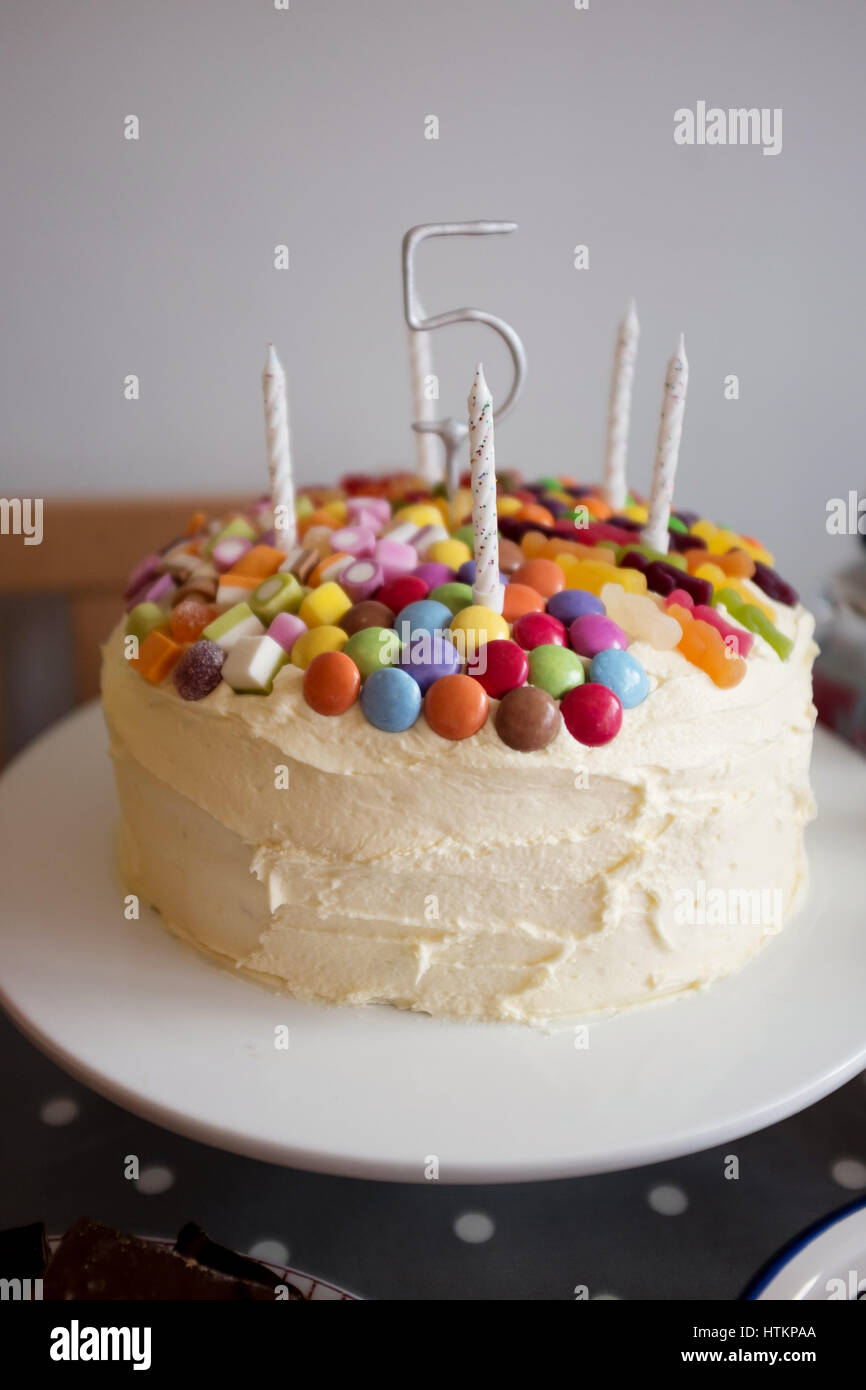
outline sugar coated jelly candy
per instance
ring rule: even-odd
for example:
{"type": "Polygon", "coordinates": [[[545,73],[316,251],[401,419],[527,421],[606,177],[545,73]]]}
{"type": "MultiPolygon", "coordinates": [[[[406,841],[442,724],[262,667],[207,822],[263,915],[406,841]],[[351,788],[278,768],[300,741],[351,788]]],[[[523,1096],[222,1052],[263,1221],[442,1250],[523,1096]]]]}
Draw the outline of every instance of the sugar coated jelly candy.
{"type": "Polygon", "coordinates": [[[217,643],[207,640],[199,640],[186,650],[178,661],[173,673],[173,682],[181,698],[190,701],[197,701],[208,695],[220,684],[222,668],[227,655],[217,643]]]}
{"type": "Polygon", "coordinates": [[[679,649],[688,661],[706,673],[719,688],[729,688],[739,684],[746,675],[746,662],[727,645],[721,634],[716,628],[701,620],[694,618],[690,610],[673,605],[669,612],[681,625],[682,635],[679,649]]]}
{"type": "Polygon", "coordinates": [[[708,623],[719,631],[729,649],[735,654],[748,657],[754,642],[753,634],[741,627],[734,626],[723,619],[716,609],[705,605],[698,605],[693,610],[694,617],[708,623]]]}
{"type": "Polygon", "coordinates": [[[586,746],[602,746],[615,738],[622,725],[622,705],[616,694],[605,685],[588,683],[575,688],[564,697],[560,707],[562,718],[571,736],[586,746]]]}
{"type": "Polygon", "coordinates": [[[367,721],[375,727],[386,732],[403,732],[412,726],[417,720],[421,710],[422,698],[418,683],[403,668],[387,667],[373,673],[362,686],[360,702],[362,711],[367,721]]]}
{"type": "Polygon", "coordinates": [[[648,643],[658,650],[670,650],[677,646],[681,637],[681,630],[676,621],[662,612],[653,599],[646,595],[627,594],[619,586],[611,584],[604,587],[601,595],[608,616],[629,636],[648,643]]]}
{"type": "Polygon", "coordinates": [[[787,660],[793,648],[793,641],[779,630],[756,605],[743,601],[738,593],[730,588],[726,587],[716,591],[715,602],[723,605],[734,620],[753,633],[762,637],[776,652],[780,659],[787,660]]]}
{"type": "Polygon", "coordinates": [[[203,631],[216,616],[218,612],[214,606],[191,598],[182,601],[171,610],[169,622],[171,635],[175,641],[183,643],[196,641],[203,631]]]}
{"type": "Polygon", "coordinates": [[[562,722],[558,706],[550,694],[538,686],[526,685],[515,689],[505,694],[498,706],[495,717],[496,732],[503,743],[516,751],[523,752],[537,751],[545,747],[556,737],[562,722]]]}

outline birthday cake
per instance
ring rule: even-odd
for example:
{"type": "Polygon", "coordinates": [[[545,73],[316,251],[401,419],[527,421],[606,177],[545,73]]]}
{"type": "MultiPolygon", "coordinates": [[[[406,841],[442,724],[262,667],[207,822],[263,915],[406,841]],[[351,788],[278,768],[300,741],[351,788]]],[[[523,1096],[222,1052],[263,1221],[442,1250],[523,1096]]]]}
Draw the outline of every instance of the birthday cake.
{"type": "Polygon", "coordinates": [[[664,550],[645,544],[647,508],[632,494],[618,511],[570,478],[500,478],[495,501],[501,605],[479,604],[472,494],[463,485],[449,500],[408,476],[347,478],[339,489],[308,489],[297,498],[297,543],[281,547],[268,501],[229,517],[193,516],[186,533],[137,566],[127,591],[127,613],[104,649],[103,697],[120,802],[120,856],[126,889],[158,909],[167,926],[219,960],[301,998],[356,1005],[377,1000],[443,1017],[536,1022],[640,1003],[704,986],[741,966],[790,917],[807,883],[803,828],[813,812],[810,788],[812,620],[759,541],[688,512],[671,511],[664,550]]]}

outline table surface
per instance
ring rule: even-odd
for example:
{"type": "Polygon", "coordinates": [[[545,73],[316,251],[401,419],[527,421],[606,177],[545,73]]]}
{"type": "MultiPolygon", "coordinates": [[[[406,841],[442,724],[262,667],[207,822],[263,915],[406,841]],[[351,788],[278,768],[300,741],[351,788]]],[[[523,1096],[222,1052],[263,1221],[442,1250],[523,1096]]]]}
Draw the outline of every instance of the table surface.
{"type": "Polygon", "coordinates": [[[651,1167],[603,1176],[541,1183],[451,1188],[440,1184],[402,1185],[321,1176],[265,1164],[206,1147],[139,1120],[70,1079],[26,1041],[6,1018],[0,1015],[0,1226],[41,1220],[58,1232],[84,1213],[143,1234],[165,1236],[193,1218],[219,1240],[311,1272],[370,1299],[573,1299],[579,1285],[590,1295],[635,1299],[736,1299],[759,1266],[796,1232],[866,1191],[866,1073],[802,1114],[727,1146],[651,1167]],[[139,1181],[124,1176],[132,1155],[138,1158],[139,1181]]]}

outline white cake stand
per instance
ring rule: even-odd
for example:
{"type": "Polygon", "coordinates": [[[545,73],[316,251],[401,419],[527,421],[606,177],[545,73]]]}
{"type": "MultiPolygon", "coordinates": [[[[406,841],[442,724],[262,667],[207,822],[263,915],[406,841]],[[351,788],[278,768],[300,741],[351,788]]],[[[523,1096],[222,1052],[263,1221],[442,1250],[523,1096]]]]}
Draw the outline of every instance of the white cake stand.
{"type": "Polygon", "coordinates": [[[170,936],[149,909],[136,921],[125,921],[113,859],[114,792],[99,709],[90,706],[68,718],[24,753],[0,780],[2,919],[0,926],[0,999],[19,1027],[54,1061],[103,1095],[157,1124],[210,1144],[263,1160],[342,1175],[418,1182],[435,1170],[442,1182],[495,1182],[575,1176],[645,1164],[720,1144],[784,1118],[823,1097],[866,1066],[866,920],[863,873],[866,844],[866,762],[822,730],[816,737],[814,778],[821,814],[808,834],[813,881],[808,908],[739,975],[704,992],[658,1007],[640,1009],[591,1024],[589,1049],[577,1049],[571,1027],[547,1035],[512,1025],[447,1024],[384,1007],[337,1009],[298,1003],[222,970],[170,936]],[[289,1026],[289,1050],[275,1048],[275,1028],[289,1026]]]}

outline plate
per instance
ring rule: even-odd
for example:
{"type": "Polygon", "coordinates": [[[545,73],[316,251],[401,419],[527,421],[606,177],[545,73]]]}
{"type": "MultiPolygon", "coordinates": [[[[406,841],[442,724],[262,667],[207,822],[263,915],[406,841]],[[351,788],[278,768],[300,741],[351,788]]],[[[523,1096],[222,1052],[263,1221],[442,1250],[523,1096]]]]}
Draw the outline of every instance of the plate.
{"type": "Polygon", "coordinates": [[[2,919],[0,926],[0,1000],[17,1024],[49,1057],[93,1089],[150,1121],[209,1144],[271,1162],[329,1173],[378,1179],[472,1183],[558,1178],[628,1168],[715,1146],[782,1119],[828,1094],[866,1066],[866,938],[861,877],[866,836],[866,763],[823,729],[816,732],[813,776],[821,814],[808,833],[813,885],[807,907],[737,976],[678,1000],[590,1022],[587,1048],[571,1026],[544,1033],[516,1025],[449,1023],[383,1006],[349,1009],[293,1001],[221,968],[165,932],[151,909],[128,922],[113,857],[115,797],[100,710],[90,705],[73,714],[24,752],[0,780],[2,919]],[[276,1045],[288,1028],[288,1048],[276,1045]]]}
{"type": "Polygon", "coordinates": [[[866,1201],[859,1200],[811,1227],[792,1241],[764,1267],[743,1296],[746,1300],[765,1301],[858,1301],[866,1299],[866,1201]]]}

